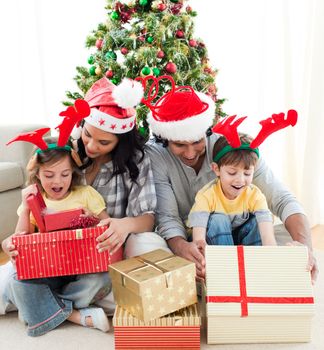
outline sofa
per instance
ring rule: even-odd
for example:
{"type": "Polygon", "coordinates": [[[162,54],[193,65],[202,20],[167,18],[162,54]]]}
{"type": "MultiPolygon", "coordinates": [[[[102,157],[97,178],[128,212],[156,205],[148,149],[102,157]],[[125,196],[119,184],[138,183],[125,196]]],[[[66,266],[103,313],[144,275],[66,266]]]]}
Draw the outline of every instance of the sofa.
{"type": "Polygon", "coordinates": [[[6,147],[6,142],[19,134],[45,127],[44,125],[28,124],[24,125],[20,125],[0,126],[0,242],[14,232],[18,217],[16,212],[18,207],[21,202],[21,192],[26,180],[26,174],[25,170],[27,162],[32,154],[33,144],[25,142],[16,142],[6,147]]]}

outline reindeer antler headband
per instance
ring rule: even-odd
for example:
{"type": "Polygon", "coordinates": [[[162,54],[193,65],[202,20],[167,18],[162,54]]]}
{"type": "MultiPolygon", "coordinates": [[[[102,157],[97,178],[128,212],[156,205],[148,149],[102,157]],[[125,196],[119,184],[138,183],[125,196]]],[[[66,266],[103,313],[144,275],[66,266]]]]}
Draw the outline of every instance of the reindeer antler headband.
{"type": "Polygon", "coordinates": [[[256,153],[259,158],[259,151],[257,147],[271,134],[290,125],[293,126],[297,123],[298,113],[294,110],[290,110],[287,112],[287,116],[285,119],[285,113],[274,114],[270,117],[266,119],[259,122],[262,128],[258,134],[255,138],[250,144],[246,143],[242,144],[241,143],[238,133],[237,128],[247,117],[242,117],[235,120],[236,115],[228,117],[223,120],[214,126],[211,130],[215,133],[222,134],[228,141],[229,145],[225,146],[221,151],[216,154],[213,160],[217,163],[223,156],[229,152],[237,150],[248,150],[256,153]]]}
{"type": "Polygon", "coordinates": [[[64,117],[62,123],[58,125],[55,129],[59,129],[59,137],[57,143],[52,143],[48,144],[43,140],[43,136],[51,129],[49,128],[43,128],[33,131],[25,133],[19,135],[7,142],[6,146],[17,141],[22,141],[31,143],[37,146],[38,148],[35,153],[36,155],[48,150],[52,149],[56,149],[70,151],[74,159],[79,167],[81,165],[80,158],[79,160],[74,151],[66,144],[72,131],[74,126],[80,124],[80,122],[90,114],[90,108],[87,102],[80,99],[76,100],[73,106],[69,106],[66,110],[61,112],[59,115],[64,117]]]}

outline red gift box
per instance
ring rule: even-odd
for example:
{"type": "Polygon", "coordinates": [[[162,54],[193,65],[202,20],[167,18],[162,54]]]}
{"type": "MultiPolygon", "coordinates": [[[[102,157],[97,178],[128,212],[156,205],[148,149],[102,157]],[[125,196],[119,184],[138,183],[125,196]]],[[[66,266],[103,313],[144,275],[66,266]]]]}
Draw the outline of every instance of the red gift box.
{"type": "Polygon", "coordinates": [[[51,213],[45,213],[46,209],[46,205],[42,196],[38,188],[38,193],[29,195],[27,199],[27,202],[32,213],[34,217],[38,228],[40,232],[46,232],[69,228],[73,220],[79,216],[84,213],[82,209],[75,209],[65,210],[57,212],[51,213]]]}
{"type": "Polygon", "coordinates": [[[27,279],[70,275],[92,273],[108,271],[108,265],[123,259],[123,254],[122,248],[112,255],[110,255],[108,250],[101,253],[100,254],[96,248],[97,243],[96,238],[106,230],[108,226],[98,226],[89,228],[49,232],[45,234],[36,233],[24,235],[19,235],[12,238],[18,252],[16,259],[17,279],[27,279]]]}
{"type": "Polygon", "coordinates": [[[115,342],[115,349],[138,349],[142,350],[147,349],[153,349],[157,350],[168,349],[200,350],[200,319],[197,304],[186,307],[176,312],[148,322],[144,322],[131,315],[128,311],[117,305],[113,319],[115,342]]]}

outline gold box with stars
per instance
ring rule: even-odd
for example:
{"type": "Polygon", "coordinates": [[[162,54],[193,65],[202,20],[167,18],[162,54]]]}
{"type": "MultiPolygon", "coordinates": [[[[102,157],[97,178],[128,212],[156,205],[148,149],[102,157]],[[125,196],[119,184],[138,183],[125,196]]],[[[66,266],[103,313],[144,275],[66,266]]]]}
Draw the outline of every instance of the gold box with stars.
{"type": "Polygon", "coordinates": [[[160,249],[151,252],[115,263],[109,266],[109,273],[112,281],[114,298],[117,304],[142,321],[147,322],[166,315],[191,305],[197,303],[197,295],[195,278],[196,272],[194,263],[182,258],[169,253],[160,249]]]}

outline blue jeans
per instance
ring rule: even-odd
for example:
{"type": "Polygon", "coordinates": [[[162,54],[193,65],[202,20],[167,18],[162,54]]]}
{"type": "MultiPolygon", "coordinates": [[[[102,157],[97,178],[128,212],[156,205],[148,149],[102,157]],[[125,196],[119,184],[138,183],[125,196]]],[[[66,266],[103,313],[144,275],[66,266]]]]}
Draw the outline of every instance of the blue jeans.
{"type": "Polygon", "coordinates": [[[49,278],[35,279],[20,281],[16,280],[16,275],[10,279],[5,292],[5,298],[16,306],[19,312],[19,316],[28,326],[27,334],[31,336],[40,336],[55,328],[67,319],[71,315],[73,308],[83,308],[94,302],[94,298],[100,292],[106,295],[111,288],[111,284],[109,276],[107,272],[90,274],[49,278]]]}
{"type": "Polygon", "coordinates": [[[260,234],[255,216],[252,214],[250,214],[249,219],[240,226],[233,230],[232,229],[230,220],[228,216],[224,214],[217,214],[215,213],[210,215],[207,226],[206,240],[207,244],[212,245],[238,245],[257,246],[262,245],[261,240],[260,234]]]}

